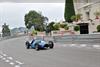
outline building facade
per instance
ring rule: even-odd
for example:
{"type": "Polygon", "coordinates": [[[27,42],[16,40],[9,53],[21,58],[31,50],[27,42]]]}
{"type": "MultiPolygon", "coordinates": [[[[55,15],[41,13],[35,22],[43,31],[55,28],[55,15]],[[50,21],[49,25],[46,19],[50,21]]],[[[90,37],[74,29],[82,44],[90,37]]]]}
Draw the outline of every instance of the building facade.
{"type": "MultiPolygon", "coordinates": [[[[81,19],[81,21],[75,24],[81,25],[81,26],[84,25],[85,22],[85,25],[89,26],[87,27],[88,31],[89,34],[93,33],[97,31],[96,27],[99,25],[100,25],[100,0],[74,0],[74,2],[76,14],[82,14],[81,19]]],[[[83,26],[83,27],[84,27],[85,26],[83,26]]]]}
{"type": "Polygon", "coordinates": [[[92,20],[96,18],[95,15],[96,12],[100,12],[100,0],[75,0],[75,7],[76,13],[78,13],[82,14],[83,21],[84,20],[92,19],[92,20]]]}

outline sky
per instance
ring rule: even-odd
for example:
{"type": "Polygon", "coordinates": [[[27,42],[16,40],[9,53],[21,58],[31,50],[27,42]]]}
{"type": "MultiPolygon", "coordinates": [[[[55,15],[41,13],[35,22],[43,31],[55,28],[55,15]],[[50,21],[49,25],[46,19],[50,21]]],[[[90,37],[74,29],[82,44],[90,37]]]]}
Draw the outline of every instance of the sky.
{"type": "Polygon", "coordinates": [[[57,21],[64,20],[64,3],[20,3],[6,2],[0,2],[0,31],[1,29],[3,24],[6,23],[8,24],[10,28],[21,27],[25,27],[24,22],[25,24],[24,19],[24,17],[26,13],[27,13],[31,10],[36,10],[34,11],[40,12],[41,11],[43,16],[45,16],[49,18],[49,22],[53,21],[57,21]]]}
{"type": "Polygon", "coordinates": [[[64,3],[66,1],[64,0],[0,0],[0,2],[11,2],[24,3],[33,3],[31,2],[36,3],[64,3]]]}

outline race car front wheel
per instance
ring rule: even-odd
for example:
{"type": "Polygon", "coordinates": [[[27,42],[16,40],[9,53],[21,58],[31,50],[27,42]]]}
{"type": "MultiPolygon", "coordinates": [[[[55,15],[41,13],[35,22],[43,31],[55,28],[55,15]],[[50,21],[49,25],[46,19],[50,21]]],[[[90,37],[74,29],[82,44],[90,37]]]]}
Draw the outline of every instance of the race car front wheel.
{"type": "Polygon", "coordinates": [[[51,41],[49,41],[49,48],[52,49],[53,49],[54,45],[55,44],[51,41]]]}
{"type": "Polygon", "coordinates": [[[30,44],[27,40],[26,42],[26,48],[29,49],[30,48],[30,44]]]}

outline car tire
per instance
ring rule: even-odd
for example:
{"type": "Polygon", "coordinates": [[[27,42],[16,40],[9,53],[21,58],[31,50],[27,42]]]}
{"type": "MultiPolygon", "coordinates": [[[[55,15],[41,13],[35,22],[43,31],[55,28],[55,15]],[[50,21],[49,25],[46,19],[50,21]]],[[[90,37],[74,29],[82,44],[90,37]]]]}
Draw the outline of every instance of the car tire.
{"type": "Polygon", "coordinates": [[[38,49],[40,49],[38,44],[35,45],[35,50],[38,51],[40,50],[38,49]]]}
{"type": "Polygon", "coordinates": [[[55,44],[51,41],[49,41],[49,48],[52,49],[53,49],[54,45],[55,44]]]}
{"type": "Polygon", "coordinates": [[[30,44],[27,40],[26,42],[26,48],[29,49],[30,48],[30,44]]]}

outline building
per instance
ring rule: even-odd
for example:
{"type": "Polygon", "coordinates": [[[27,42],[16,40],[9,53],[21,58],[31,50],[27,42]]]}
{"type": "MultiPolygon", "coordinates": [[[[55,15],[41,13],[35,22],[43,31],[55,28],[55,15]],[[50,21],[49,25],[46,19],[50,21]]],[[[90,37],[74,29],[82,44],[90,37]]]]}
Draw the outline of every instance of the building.
{"type": "Polygon", "coordinates": [[[96,25],[100,25],[100,0],[74,0],[74,2],[76,14],[82,14],[80,22],[74,23],[80,26],[80,34],[88,34],[89,32],[89,34],[93,33],[97,31],[96,27],[98,26],[96,25]]]}
{"type": "Polygon", "coordinates": [[[93,15],[97,12],[100,12],[100,0],[75,0],[75,7],[76,13],[78,13],[82,14],[83,18],[83,20],[94,19],[95,19],[95,15],[93,15]]]}

